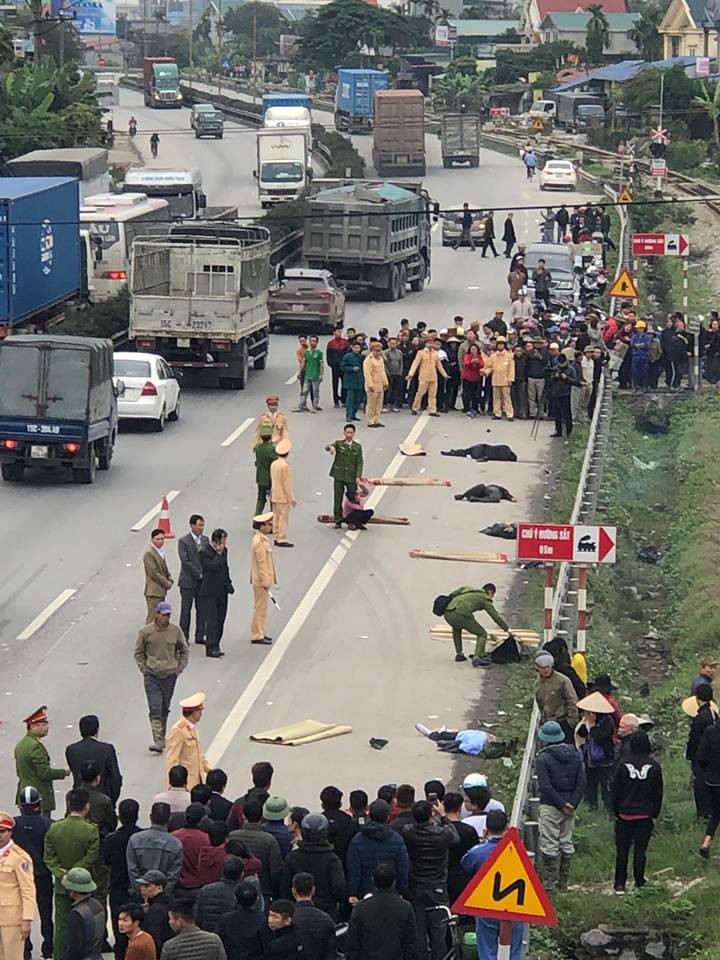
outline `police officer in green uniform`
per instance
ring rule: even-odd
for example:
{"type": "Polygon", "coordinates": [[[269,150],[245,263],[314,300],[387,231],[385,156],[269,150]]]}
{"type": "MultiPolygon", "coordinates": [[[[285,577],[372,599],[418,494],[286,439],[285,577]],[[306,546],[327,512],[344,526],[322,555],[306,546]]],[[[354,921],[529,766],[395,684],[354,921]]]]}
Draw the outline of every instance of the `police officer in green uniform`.
{"type": "Polygon", "coordinates": [[[49,721],[46,706],[42,706],[24,719],[27,730],[25,736],[16,745],[14,754],[18,780],[17,797],[19,803],[19,794],[22,789],[29,786],[35,787],[40,794],[41,802],[41,814],[50,815],[56,808],[53,782],[70,776],[70,768],[53,768],[50,764],[50,758],[47,750],[41,741],[47,736],[49,729],[49,721]]]}
{"type": "Polygon", "coordinates": [[[487,613],[500,628],[507,631],[509,627],[494,607],[493,601],[496,591],[495,584],[487,583],[481,589],[468,586],[461,587],[449,594],[449,602],[443,615],[447,623],[451,626],[456,655],[455,662],[462,662],[467,660],[462,648],[462,630],[469,632],[477,637],[472,663],[475,667],[483,657],[487,634],[485,630],[476,620],[474,614],[479,611],[487,613]]]}
{"type": "Polygon", "coordinates": [[[44,850],[44,861],[55,879],[54,897],[55,919],[53,949],[53,960],[63,960],[65,950],[68,918],[72,905],[63,880],[73,868],[81,867],[94,873],[99,866],[99,836],[97,826],[86,820],[90,807],[90,795],[86,789],[70,790],[67,797],[68,813],[64,819],[53,823],[45,837],[44,850]]]}
{"type": "Polygon", "coordinates": [[[356,495],[357,482],[361,478],[363,469],[363,457],[362,446],[355,441],[355,426],[348,422],[344,428],[344,438],[324,448],[333,455],[333,463],[329,474],[334,479],[334,509],[333,513],[336,530],[342,527],[342,507],[343,497],[346,491],[350,499],[354,499],[356,495]]]}
{"type": "Polygon", "coordinates": [[[260,442],[254,447],[256,474],[256,481],[258,493],[255,511],[255,516],[264,513],[266,501],[270,494],[271,486],[270,468],[273,461],[277,459],[275,447],[271,440],[273,429],[270,424],[263,424],[260,428],[260,442]]]}

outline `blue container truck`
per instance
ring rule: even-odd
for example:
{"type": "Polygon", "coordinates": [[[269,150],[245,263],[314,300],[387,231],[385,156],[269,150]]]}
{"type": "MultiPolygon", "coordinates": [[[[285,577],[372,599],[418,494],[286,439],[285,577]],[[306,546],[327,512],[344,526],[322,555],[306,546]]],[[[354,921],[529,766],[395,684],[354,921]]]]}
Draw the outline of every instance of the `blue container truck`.
{"type": "Polygon", "coordinates": [[[311,97],[306,94],[298,93],[265,93],[262,97],[262,103],[261,108],[263,120],[268,109],[272,107],[303,107],[312,113],[312,102],[311,97]]]}
{"type": "Polygon", "coordinates": [[[11,328],[31,321],[41,326],[58,312],[59,305],[82,294],[81,245],[79,214],[79,185],[77,179],[66,177],[0,177],[0,336],[7,334],[11,328]]]}
{"type": "Polygon", "coordinates": [[[374,97],[376,92],[387,89],[389,84],[388,72],[369,69],[350,69],[340,68],[338,72],[335,106],[335,122],[337,130],[358,133],[371,131],[374,107],[374,97]]]}

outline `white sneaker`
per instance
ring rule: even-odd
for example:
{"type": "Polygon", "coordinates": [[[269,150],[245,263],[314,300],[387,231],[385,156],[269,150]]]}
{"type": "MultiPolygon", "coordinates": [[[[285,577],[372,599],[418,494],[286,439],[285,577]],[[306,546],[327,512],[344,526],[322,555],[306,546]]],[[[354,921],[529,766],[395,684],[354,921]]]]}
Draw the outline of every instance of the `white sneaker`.
{"type": "Polygon", "coordinates": [[[417,722],[415,725],[415,729],[424,736],[429,738],[431,731],[432,733],[431,729],[421,723],[417,722]]]}

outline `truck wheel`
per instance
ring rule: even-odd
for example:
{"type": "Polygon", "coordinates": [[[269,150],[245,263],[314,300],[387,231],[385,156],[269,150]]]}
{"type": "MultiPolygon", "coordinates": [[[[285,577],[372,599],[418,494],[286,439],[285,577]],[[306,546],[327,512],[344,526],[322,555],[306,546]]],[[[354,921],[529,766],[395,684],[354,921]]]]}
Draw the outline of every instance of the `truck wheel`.
{"type": "Polygon", "coordinates": [[[451,162],[447,159],[443,159],[443,165],[444,169],[448,169],[452,166],[451,162]]]}
{"type": "Polygon", "coordinates": [[[414,292],[422,292],[427,272],[427,267],[425,258],[421,256],[421,262],[419,270],[419,275],[414,279],[410,283],[411,290],[414,292]]]}
{"type": "Polygon", "coordinates": [[[267,354],[264,354],[263,356],[255,358],[253,362],[253,369],[259,371],[266,369],[267,359],[267,354]]]}
{"type": "Polygon", "coordinates": [[[391,265],[388,281],[388,285],[385,292],[385,300],[393,302],[399,298],[399,271],[397,265],[391,265]]]}
{"type": "Polygon", "coordinates": [[[101,450],[98,455],[98,470],[105,471],[109,470],[114,451],[114,434],[112,437],[107,439],[104,443],[101,450]]]}
{"type": "Polygon", "coordinates": [[[11,482],[18,481],[23,477],[24,467],[22,464],[14,463],[2,463],[1,468],[1,474],[4,481],[11,482]]]}
{"type": "Polygon", "coordinates": [[[199,134],[196,129],[195,134],[195,139],[200,139],[200,134],[199,134]]]}
{"type": "Polygon", "coordinates": [[[470,161],[470,166],[471,168],[475,168],[479,167],[479,157],[472,157],[470,161]]]}
{"type": "Polygon", "coordinates": [[[407,270],[406,265],[403,263],[399,265],[399,284],[398,299],[403,299],[406,293],[407,279],[407,270]]]}
{"type": "Polygon", "coordinates": [[[94,447],[90,452],[89,466],[82,468],[73,467],[72,471],[73,483],[92,484],[95,479],[96,464],[94,447]]]}

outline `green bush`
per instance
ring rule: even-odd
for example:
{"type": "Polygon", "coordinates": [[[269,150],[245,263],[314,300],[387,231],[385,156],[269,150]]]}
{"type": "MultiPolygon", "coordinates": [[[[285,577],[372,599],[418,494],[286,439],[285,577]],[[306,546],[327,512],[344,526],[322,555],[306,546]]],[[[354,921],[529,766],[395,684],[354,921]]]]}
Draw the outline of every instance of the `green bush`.
{"type": "Polygon", "coordinates": [[[671,169],[681,172],[692,170],[700,166],[707,157],[707,144],[701,140],[687,140],[672,142],[667,146],[666,156],[668,165],[671,169]]]}
{"type": "Polygon", "coordinates": [[[325,175],[329,177],[344,177],[348,175],[347,171],[350,170],[350,176],[354,178],[362,178],[365,174],[365,162],[353,145],[350,139],[336,132],[320,128],[322,130],[317,137],[319,143],[329,151],[331,158],[331,163],[325,175]]]}
{"type": "Polygon", "coordinates": [[[129,292],[127,288],[115,296],[92,305],[69,305],[65,311],[65,318],[54,331],[61,335],[103,337],[108,338],[127,330],[129,325],[129,292]]]}

